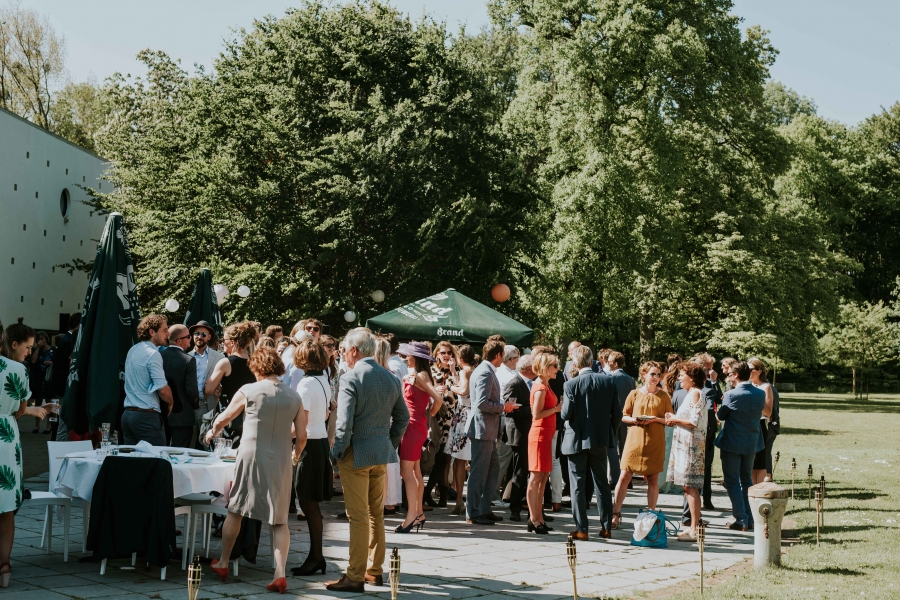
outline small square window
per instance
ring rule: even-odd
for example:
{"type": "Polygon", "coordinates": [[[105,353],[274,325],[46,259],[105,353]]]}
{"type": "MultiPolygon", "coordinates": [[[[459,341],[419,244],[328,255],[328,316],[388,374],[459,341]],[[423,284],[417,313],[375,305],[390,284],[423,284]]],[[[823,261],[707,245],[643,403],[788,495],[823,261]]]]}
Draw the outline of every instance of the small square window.
{"type": "Polygon", "coordinates": [[[23,231],[26,231],[27,229],[27,224],[23,224],[23,231]]]}
{"type": "Polygon", "coordinates": [[[50,161],[48,161],[50,160],[46,161],[46,166],[49,167],[50,165],[50,161]]]}
{"type": "Polygon", "coordinates": [[[63,301],[60,301],[60,306],[62,309],[63,305],[63,301]]]}
{"type": "Polygon", "coordinates": [[[30,152],[26,152],[26,157],[27,159],[30,158],[30,152]]]}
{"type": "Polygon", "coordinates": [[[17,191],[17,184],[14,184],[14,191],[17,191]]]}
{"type": "Polygon", "coordinates": [[[86,180],[85,176],[84,175],[83,178],[83,184],[86,180]]]}
{"type": "Polygon", "coordinates": [[[52,272],[55,273],[55,266],[52,266],[52,272]]]}
{"type": "Polygon", "coordinates": [[[99,189],[102,189],[102,182],[99,182],[99,189]]]}
{"type": "Polygon", "coordinates": [[[20,302],[24,302],[24,296],[20,296],[20,302]]]}
{"type": "Polygon", "coordinates": [[[33,269],[37,268],[36,267],[36,263],[34,262],[31,264],[33,265],[33,269]]]}
{"type": "Polygon", "coordinates": [[[69,174],[69,170],[67,169],[65,171],[67,176],[69,174]]]}
{"type": "Polygon", "coordinates": [[[44,300],[42,297],[41,301],[41,305],[44,305],[44,300]]]}
{"type": "Polygon", "coordinates": [[[67,241],[66,240],[66,236],[65,235],[63,236],[62,237],[63,242],[67,241]]]}
{"type": "Polygon", "coordinates": [[[80,240],[80,246],[83,246],[83,240],[80,240]]]}
{"type": "Polygon", "coordinates": [[[43,234],[45,238],[47,235],[47,230],[43,230],[43,234]]]}
{"type": "Polygon", "coordinates": [[[39,197],[39,193],[37,192],[35,192],[35,198],[37,199],[39,197]]]}
{"type": "Polygon", "coordinates": [[[79,302],[77,305],[78,310],[82,309],[81,308],[81,304],[79,302]]]}
{"type": "Polygon", "coordinates": [[[11,264],[14,264],[14,260],[15,260],[13,256],[11,259],[11,264]]]}

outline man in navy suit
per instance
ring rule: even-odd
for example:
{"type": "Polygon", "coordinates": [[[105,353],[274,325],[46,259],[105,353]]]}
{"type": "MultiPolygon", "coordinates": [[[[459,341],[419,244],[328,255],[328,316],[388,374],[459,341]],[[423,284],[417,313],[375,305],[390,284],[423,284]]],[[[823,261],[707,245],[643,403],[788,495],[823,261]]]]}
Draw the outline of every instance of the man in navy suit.
{"type": "MultiPolygon", "coordinates": [[[[609,368],[609,374],[615,386],[620,410],[622,410],[629,395],[636,387],[635,380],[623,370],[625,359],[621,353],[616,351],[610,351],[607,358],[607,364],[609,368]]],[[[626,440],[628,429],[626,425],[619,423],[617,427],[613,432],[615,436],[610,441],[610,448],[608,452],[609,472],[609,484],[614,487],[617,483],[620,475],[620,462],[626,440]]]]}
{"type": "Polygon", "coordinates": [[[574,364],[578,369],[578,375],[564,385],[563,406],[560,414],[564,422],[564,435],[562,443],[562,454],[567,455],[572,503],[572,510],[577,530],[572,534],[574,539],[589,540],[587,510],[591,477],[598,496],[598,505],[601,521],[600,538],[610,538],[612,512],[613,510],[611,488],[607,478],[607,450],[612,430],[617,427],[622,417],[622,411],[617,400],[616,386],[610,376],[592,371],[593,357],[590,348],[579,345],[572,354],[574,364]]]}
{"type": "Polygon", "coordinates": [[[728,380],[734,387],[724,395],[722,404],[717,413],[718,420],[722,422],[722,427],[715,442],[720,451],[725,487],[732,505],[732,513],[735,520],[728,528],[746,531],[752,528],[752,522],[749,510],[748,490],[752,483],[752,468],[755,454],[764,448],[765,444],[760,426],[760,421],[766,398],[765,392],[749,383],[750,369],[746,362],[741,361],[733,364],[728,375],[728,380]]]}

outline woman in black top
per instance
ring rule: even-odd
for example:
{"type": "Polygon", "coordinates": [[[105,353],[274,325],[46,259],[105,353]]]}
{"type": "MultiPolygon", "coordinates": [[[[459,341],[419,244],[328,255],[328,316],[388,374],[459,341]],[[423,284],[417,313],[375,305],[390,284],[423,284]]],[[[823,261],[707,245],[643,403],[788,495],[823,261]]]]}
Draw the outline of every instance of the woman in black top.
{"type": "MultiPolygon", "coordinates": [[[[223,407],[227,407],[231,399],[235,396],[242,386],[256,382],[256,378],[251,371],[248,365],[257,331],[254,325],[249,322],[242,322],[228,326],[225,330],[223,339],[227,360],[218,361],[212,374],[205,384],[205,394],[210,394],[218,396],[223,407]]],[[[229,429],[232,439],[237,438],[241,433],[243,421],[243,416],[238,416],[229,424],[229,429]]]]}

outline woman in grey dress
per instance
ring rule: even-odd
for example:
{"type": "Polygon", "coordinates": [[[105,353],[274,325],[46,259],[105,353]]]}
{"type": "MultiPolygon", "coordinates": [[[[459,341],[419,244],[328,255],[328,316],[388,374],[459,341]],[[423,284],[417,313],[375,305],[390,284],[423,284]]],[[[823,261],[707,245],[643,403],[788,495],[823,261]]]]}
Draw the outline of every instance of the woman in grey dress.
{"type": "MultiPolygon", "coordinates": [[[[206,437],[208,444],[238,415],[245,412],[242,442],[238,450],[233,487],[230,494],[227,516],[222,531],[222,555],[210,566],[224,582],[228,572],[228,560],[244,517],[258,520],[272,525],[276,564],[274,581],[266,586],[269,590],[283,593],[286,587],[285,566],[289,550],[290,534],[287,524],[291,494],[292,457],[290,453],[292,438],[292,424],[296,431],[306,431],[306,416],[300,395],[277,378],[284,373],[284,366],[276,351],[270,348],[259,348],[249,361],[249,367],[257,379],[256,383],[244,385],[234,397],[225,411],[218,416],[206,437]]],[[[293,447],[293,462],[297,463],[304,446],[299,443],[293,447]]]]}

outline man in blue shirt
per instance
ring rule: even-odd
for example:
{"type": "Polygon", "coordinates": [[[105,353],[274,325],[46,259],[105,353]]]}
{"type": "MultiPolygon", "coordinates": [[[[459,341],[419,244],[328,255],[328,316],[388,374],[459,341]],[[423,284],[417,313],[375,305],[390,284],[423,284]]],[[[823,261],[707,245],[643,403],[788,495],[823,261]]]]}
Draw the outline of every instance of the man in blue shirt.
{"type": "Polygon", "coordinates": [[[169,414],[173,406],[173,397],[165,376],[162,356],[157,348],[168,344],[168,327],[166,317],[158,314],[152,314],[143,318],[137,327],[139,343],[132,347],[127,354],[124,375],[125,399],[122,420],[122,427],[125,445],[133,445],[143,440],[155,446],[167,446],[162,410],[169,414]]]}

